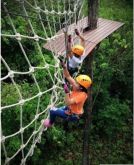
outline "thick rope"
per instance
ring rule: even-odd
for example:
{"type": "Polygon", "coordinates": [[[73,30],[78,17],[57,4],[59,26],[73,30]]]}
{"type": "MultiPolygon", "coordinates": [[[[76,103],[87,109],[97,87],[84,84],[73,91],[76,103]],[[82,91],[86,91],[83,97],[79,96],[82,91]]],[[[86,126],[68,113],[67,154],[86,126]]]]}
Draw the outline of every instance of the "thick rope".
{"type": "MultiPolygon", "coordinates": [[[[27,63],[29,70],[22,72],[11,69],[5,59],[1,57],[2,62],[8,72],[5,76],[0,79],[1,83],[2,82],[10,77],[12,83],[16,90],[19,97],[18,102],[9,105],[5,105],[1,107],[1,113],[11,108],[15,108],[16,106],[20,106],[20,129],[14,133],[10,134],[11,135],[4,136],[4,132],[2,132],[1,142],[5,157],[5,164],[9,164],[12,159],[13,159],[21,152],[22,157],[21,164],[24,165],[26,162],[27,158],[33,154],[36,143],[40,142],[42,133],[47,130],[43,126],[43,120],[38,128],[37,126],[37,121],[40,116],[44,116],[48,117],[48,112],[51,107],[60,105],[64,101],[59,98],[62,90],[61,86],[62,80],[61,68],[60,70],[58,56],[54,52],[55,47],[50,43],[51,50],[53,59],[54,59],[55,63],[54,65],[47,63],[43,54],[42,49],[38,41],[51,41],[64,34],[64,33],[57,35],[55,34],[57,33],[55,15],[59,17],[58,20],[60,25],[59,26],[60,30],[62,27],[61,18],[65,17],[64,18],[64,23],[67,23],[68,25],[72,24],[72,19],[75,15],[76,12],[79,8],[81,4],[80,1],[77,0],[73,9],[71,9],[71,0],[68,0],[68,3],[64,0],[63,1],[64,6],[61,12],[58,4],[57,12],[54,8],[53,0],[50,1],[51,7],[51,11],[46,8],[45,0],[44,3],[44,9],[38,6],[38,1],[34,0],[34,6],[26,0],[20,0],[19,2],[22,7],[24,15],[19,14],[27,20],[29,26],[32,33],[32,36],[23,35],[18,33],[11,17],[12,13],[8,11],[7,6],[4,2],[4,10],[7,15],[8,20],[13,30],[13,34],[1,34],[2,37],[12,38],[15,39],[19,46],[23,56],[27,63]],[[31,75],[33,79],[35,85],[37,89],[37,93],[29,98],[24,98],[17,84],[14,79],[16,75],[31,75]],[[28,39],[34,41],[34,42],[41,57],[43,62],[43,66],[32,66],[24,47],[22,43],[22,39],[28,39]],[[24,105],[28,102],[33,100],[37,98],[37,104],[34,119],[30,121],[25,127],[23,124],[24,105]],[[42,91],[36,78],[35,73],[39,70],[45,70],[49,77],[52,83],[52,87],[44,91],[42,91]],[[21,137],[21,145],[19,149],[10,157],[8,156],[8,152],[6,149],[5,142],[11,138],[18,135],[22,136],[21,137]],[[28,14],[28,13],[27,8],[29,8],[33,10],[37,15],[39,19],[42,28],[44,32],[44,37],[37,35],[31,20],[32,19],[28,14]],[[48,106],[41,111],[40,112],[41,97],[46,94],[51,94],[51,97],[48,106]],[[24,136],[25,130],[29,128],[34,122],[34,130],[30,136],[24,144],[24,136]],[[50,34],[50,36],[48,36],[46,27],[44,26],[42,17],[41,12],[46,16],[46,20],[50,34]],[[24,150],[28,145],[32,140],[32,144],[27,154],[24,154],[24,150]],[[54,77],[50,71],[50,67],[54,68],[54,77]],[[49,19],[49,16],[53,20],[52,23],[49,19]],[[53,25],[53,30],[50,24],[50,21],[53,25]],[[68,4],[69,8],[67,9],[68,4]]],[[[72,29],[69,30],[72,31],[72,29]]]]}

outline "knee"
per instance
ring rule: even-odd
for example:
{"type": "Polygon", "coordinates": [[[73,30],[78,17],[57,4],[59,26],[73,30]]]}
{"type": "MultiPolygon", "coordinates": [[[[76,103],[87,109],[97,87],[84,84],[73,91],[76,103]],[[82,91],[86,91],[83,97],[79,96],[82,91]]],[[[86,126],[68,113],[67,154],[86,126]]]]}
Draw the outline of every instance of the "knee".
{"type": "Polygon", "coordinates": [[[56,114],[54,113],[58,110],[56,109],[58,108],[54,107],[50,109],[50,115],[56,114]]]}
{"type": "Polygon", "coordinates": [[[51,108],[50,110],[50,115],[53,115],[54,113],[54,112],[51,108]]]}
{"type": "Polygon", "coordinates": [[[53,107],[49,110],[51,111],[55,111],[59,108],[56,107],[53,107]]]}

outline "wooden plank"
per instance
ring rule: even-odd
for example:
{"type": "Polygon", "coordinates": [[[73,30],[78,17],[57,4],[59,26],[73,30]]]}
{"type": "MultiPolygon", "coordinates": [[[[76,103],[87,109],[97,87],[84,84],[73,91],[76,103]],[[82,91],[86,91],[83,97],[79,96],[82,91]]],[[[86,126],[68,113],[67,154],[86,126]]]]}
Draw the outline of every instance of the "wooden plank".
{"type": "MultiPolygon", "coordinates": [[[[64,34],[63,36],[57,37],[56,40],[57,41],[51,40],[49,43],[45,44],[45,48],[50,50],[50,46],[51,44],[54,50],[54,46],[56,51],[57,49],[57,53],[61,52],[62,53],[63,53],[65,49],[64,38],[64,34]]],[[[82,25],[84,29],[87,25],[87,17],[86,17],[82,20],[82,24],[84,25],[82,25]]],[[[72,30],[72,27],[70,26],[74,26],[73,28],[73,32],[76,27],[75,26],[75,24],[72,24],[74,25],[69,26],[69,32],[71,28],[72,30]]],[[[62,30],[61,30],[56,34],[58,35],[62,33],[62,30]]],[[[79,22],[78,23],[79,25],[79,22]]]]}
{"type": "MultiPolygon", "coordinates": [[[[94,49],[96,45],[111,34],[116,30],[122,26],[123,24],[123,23],[115,21],[105,19],[101,18],[99,18],[98,21],[98,27],[96,29],[89,31],[84,32],[82,35],[84,36],[85,40],[86,44],[85,42],[86,48],[85,53],[88,54],[94,49]]],[[[44,48],[49,50],[56,54],[64,54],[65,52],[65,45],[64,36],[62,28],[56,35],[57,36],[53,39],[52,39],[49,41],[43,46],[44,48]]],[[[83,29],[87,27],[87,17],[86,17],[83,19],[78,21],[78,24],[82,24],[80,25],[84,28],[83,29]]],[[[72,30],[73,32],[76,27],[74,23],[68,27],[68,31],[70,34],[72,30]]],[[[78,37],[75,37],[74,39],[74,43],[76,41],[78,37]]],[[[78,27],[80,27],[79,25],[78,27]]]]}
{"type": "Polygon", "coordinates": [[[86,35],[89,37],[87,39],[85,35],[86,41],[86,52],[84,53],[89,54],[87,53],[91,52],[92,48],[91,42],[88,46],[87,43],[89,41],[91,41],[96,44],[95,46],[104,39],[108,36],[113,32],[118,29],[117,28],[118,26],[118,28],[123,25],[119,24],[115,23],[117,22],[112,22],[108,25],[104,27],[106,28],[103,27],[98,29],[95,29],[97,30],[93,32],[95,33],[93,33],[89,36],[90,35],[86,35]]]}
{"type": "MultiPolygon", "coordinates": [[[[52,40],[48,43],[47,44],[46,43],[44,47],[49,50],[50,50],[50,46],[51,44],[54,50],[54,46],[56,51],[57,49],[57,54],[59,52],[63,52],[65,48],[64,39],[64,35],[62,36],[58,37],[57,36],[56,41],[52,40]]],[[[86,17],[82,20],[84,24],[83,25],[84,28],[87,27],[87,17],[86,17]]],[[[61,30],[56,34],[58,35],[62,33],[62,30],[61,30]]],[[[76,28],[74,25],[73,29],[74,29],[76,28]]],[[[69,27],[69,29],[72,29],[72,28],[69,27]]],[[[102,21],[103,23],[103,20],[102,21]]],[[[79,22],[78,23],[79,25],[79,22]]]]}

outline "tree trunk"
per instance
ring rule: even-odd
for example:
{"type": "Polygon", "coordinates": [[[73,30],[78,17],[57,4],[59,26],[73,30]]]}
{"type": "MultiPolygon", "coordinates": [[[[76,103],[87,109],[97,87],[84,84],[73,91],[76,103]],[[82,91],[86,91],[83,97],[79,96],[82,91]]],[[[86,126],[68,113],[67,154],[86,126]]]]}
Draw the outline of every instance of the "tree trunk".
{"type": "MultiPolygon", "coordinates": [[[[90,130],[89,132],[90,128],[91,119],[92,105],[92,88],[91,86],[88,90],[88,98],[85,105],[85,124],[84,128],[83,143],[83,154],[82,165],[88,165],[90,164],[89,157],[89,138],[90,130]]],[[[88,75],[92,78],[90,79],[93,79],[92,62],[93,64],[93,52],[89,55],[88,55],[85,61],[84,65],[89,67],[86,67],[86,72],[84,73],[88,75]]]]}
{"type": "Polygon", "coordinates": [[[98,0],[88,0],[88,30],[91,30],[97,28],[98,16],[98,8],[99,4],[98,0]]]}
{"type": "MultiPolygon", "coordinates": [[[[83,146],[83,154],[82,165],[88,165],[92,164],[90,162],[89,145],[90,126],[91,120],[92,104],[92,86],[88,91],[88,98],[85,105],[85,125],[84,129],[83,146]]],[[[98,14],[98,0],[88,0],[88,27],[84,30],[91,30],[97,28],[98,14]]],[[[92,68],[93,58],[93,52],[95,51],[92,51],[86,58],[85,62],[84,63],[86,69],[85,74],[89,75],[93,81],[93,72],[92,68]]]]}

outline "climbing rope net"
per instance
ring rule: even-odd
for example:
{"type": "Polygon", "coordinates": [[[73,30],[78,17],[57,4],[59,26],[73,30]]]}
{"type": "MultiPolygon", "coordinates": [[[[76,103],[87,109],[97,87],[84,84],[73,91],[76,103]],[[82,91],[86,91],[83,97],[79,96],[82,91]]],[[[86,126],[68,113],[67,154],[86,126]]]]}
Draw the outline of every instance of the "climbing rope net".
{"type": "Polygon", "coordinates": [[[62,78],[62,73],[59,65],[58,54],[55,54],[53,50],[54,45],[52,45],[51,53],[46,53],[41,46],[46,42],[57,39],[60,35],[64,35],[64,33],[57,34],[58,31],[68,26],[68,32],[69,34],[73,34],[74,30],[69,27],[72,23],[75,23],[78,29],[81,30],[82,25],[78,25],[77,21],[83,17],[82,10],[84,4],[84,0],[57,0],[56,5],[54,0],[43,0],[39,1],[35,0],[17,0],[14,2],[6,1],[2,2],[2,14],[3,12],[2,21],[2,43],[5,42],[2,46],[1,67],[2,71],[1,76],[2,98],[1,107],[1,133],[2,157],[3,164],[8,164],[18,159],[21,164],[25,164],[28,158],[33,155],[36,144],[40,142],[42,133],[47,129],[43,127],[43,119],[48,117],[48,112],[51,107],[60,105],[63,101],[62,78]]]}

